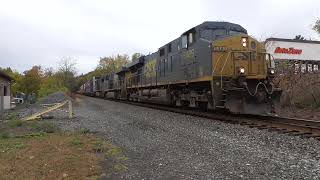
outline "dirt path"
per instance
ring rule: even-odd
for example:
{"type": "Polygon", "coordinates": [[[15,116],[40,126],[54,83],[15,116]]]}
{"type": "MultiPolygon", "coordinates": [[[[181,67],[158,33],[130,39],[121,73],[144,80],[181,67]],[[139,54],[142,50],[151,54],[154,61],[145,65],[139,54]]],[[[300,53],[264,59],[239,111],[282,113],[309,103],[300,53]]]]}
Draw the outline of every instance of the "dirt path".
{"type": "Polygon", "coordinates": [[[122,148],[125,154],[129,159],[126,165],[128,170],[123,173],[113,175],[113,179],[208,179],[212,178],[233,179],[243,178],[248,179],[305,179],[320,178],[320,142],[315,140],[289,136],[245,127],[237,125],[227,124],[210,120],[140,107],[89,97],[80,96],[76,101],[75,108],[76,119],[72,121],[66,120],[56,120],[63,129],[74,129],[87,128],[122,148]]]}

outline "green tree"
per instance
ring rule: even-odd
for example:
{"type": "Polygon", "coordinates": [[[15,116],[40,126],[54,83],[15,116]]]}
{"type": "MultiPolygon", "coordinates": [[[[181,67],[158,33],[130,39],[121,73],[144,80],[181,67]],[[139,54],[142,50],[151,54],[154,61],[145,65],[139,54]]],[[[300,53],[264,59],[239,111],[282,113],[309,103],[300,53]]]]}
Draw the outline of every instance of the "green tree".
{"type": "Polygon", "coordinates": [[[21,84],[23,76],[23,75],[18,72],[19,71],[13,70],[9,67],[7,68],[0,68],[0,70],[1,70],[7,74],[14,79],[13,80],[13,81],[11,85],[11,93],[15,96],[17,92],[21,92],[22,90],[21,84]]]}
{"type": "Polygon", "coordinates": [[[52,74],[54,75],[44,77],[42,80],[41,86],[38,92],[39,97],[43,97],[48,95],[52,93],[60,91],[65,92],[68,90],[63,84],[63,83],[59,78],[57,74],[52,74]]]}
{"type": "Polygon", "coordinates": [[[128,64],[129,60],[129,56],[125,54],[123,55],[119,55],[119,54],[115,56],[104,57],[100,58],[99,64],[98,65],[94,73],[92,74],[97,76],[114,72],[119,71],[121,68],[123,66],[127,64],[128,64]]]}
{"type": "Polygon", "coordinates": [[[25,71],[24,74],[23,78],[21,80],[20,86],[21,84],[21,89],[24,93],[29,94],[34,93],[38,94],[38,91],[40,88],[43,75],[43,73],[41,69],[41,66],[34,66],[29,70],[25,71]]]}
{"type": "Polygon", "coordinates": [[[314,29],[320,36],[320,19],[317,19],[313,27],[313,31],[314,29]]]}
{"type": "Polygon", "coordinates": [[[140,57],[144,55],[140,53],[134,53],[131,58],[132,62],[139,60],[140,57]]]}

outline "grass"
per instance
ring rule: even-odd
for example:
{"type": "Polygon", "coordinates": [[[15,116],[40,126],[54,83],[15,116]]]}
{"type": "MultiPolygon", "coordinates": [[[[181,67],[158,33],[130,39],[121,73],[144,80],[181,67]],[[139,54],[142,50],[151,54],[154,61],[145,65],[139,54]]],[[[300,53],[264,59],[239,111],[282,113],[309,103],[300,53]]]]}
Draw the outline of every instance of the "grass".
{"type": "Polygon", "coordinates": [[[82,128],[78,131],[82,134],[86,134],[90,133],[90,129],[84,128],[82,128]]]}
{"type": "Polygon", "coordinates": [[[20,120],[10,120],[9,122],[9,126],[12,128],[17,127],[21,127],[23,124],[24,123],[20,120]]]}
{"type": "Polygon", "coordinates": [[[122,150],[108,142],[98,138],[91,134],[89,129],[81,129],[76,132],[61,132],[59,128],[52,122],[40,121],[24,122],[13,118],[6,123],[0,123],[0,179],[61,179],[65,178],[70,179],[99,179],[102,172],[101,162],[106,160],[108,165],[104,170],[108,176],[114,172],[124,172],[127,168],[123,163],[128,159],[122,155],[122,150]]]}
{"type": "MultiPolygon", "coordinates": [[[[0,153],[5,153],[15,152],[15,150],[17,150],[21,149],[25,147],[25,145],[22,140],[18,139],[10,139],[9,141],[9,138],[4,138],[6,139],[0,139],[0,153]]],[[[1,158],[1,154],[0,155],[1,158]]]]}
{"type": "Polygon", "coordinates": [[[18,117],[17,113],[13,112],[11,113],[9,113],[6,118],[6,119],[11,120],[17,120],[18,118],[18,117]]]}
{"type": "Polygon", "coordinates": [[[99,164],[100,158],[92,151],[93,145],[91,142],[96,138],[90,135],[80,135],[76,134],[68,135],[60,133],[55,133],[53,134],[46,134],[43,136],[38,136],[31,138],[9,138],[0,140],[0,170],[1,178],[6,179],[60,179],[64,176],[70,179],[76,179],[98,175],[102,172],[99,164]],[[82,148],[72,145],[75,138],[82,142],[82,148]]]}
{"type": "Polygon", "coordinates": [[[58,132],[59,130],[59,129],[54,123],[50,122],[42,121],[41,121],[34,123],[30,123],[29,126],[33,128],[35,130],[40,132],[51,133],[58,132]]]}
{"type": "Polygon", "coordinates": [[[77,136],[73,138],[70,142],[71,145],[75,146],[79,146],[83,145],[83,143],[81,139],[77,136]]]}
{"type": "Polygon", "coordinates": [[[1,132],[0,135],[0,139],[6,139],[10,137],[9,133],[7,132],[1,132]]]}
{"type": "Polygon", "coordinates": [[[104,154],[104,158],[114,163],[108,165],[109,173],[107,176],[111,175],[113,172],[117,173],[126,171],[128,169],[125,165],[125,162],[129,159],[123,155],[122,149],[113,145],[112,144],[101,139],[97,139],[94,143],[94,145],[93,149],[95,152],[102,153],[104,154]]]}

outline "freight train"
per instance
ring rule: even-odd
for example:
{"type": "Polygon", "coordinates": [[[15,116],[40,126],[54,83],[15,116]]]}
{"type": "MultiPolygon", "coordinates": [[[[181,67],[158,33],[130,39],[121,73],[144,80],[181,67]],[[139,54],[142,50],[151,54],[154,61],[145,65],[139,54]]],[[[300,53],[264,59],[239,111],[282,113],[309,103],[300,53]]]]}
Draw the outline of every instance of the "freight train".
{"type": "Polygon", "coordinates": [[[159,48],[157,52],[141,57],[137,60],[123,67],[120,71],[98,77],[94,77],[79,88],[81,92],[87,95],[141,102],[156,103],[177,106],[185,106],[210,110],[224,109],[236,114],[267,114],[275,112],[275,107],[279,100],[282,90],[272,83],[275,74],[274,63],[271,56],[265,51],[264,44],[259,42],[247,34],[247,30],[240,25],[227,22],[211,22],[205,22],[186,31],[179,37],[159,48]]]}

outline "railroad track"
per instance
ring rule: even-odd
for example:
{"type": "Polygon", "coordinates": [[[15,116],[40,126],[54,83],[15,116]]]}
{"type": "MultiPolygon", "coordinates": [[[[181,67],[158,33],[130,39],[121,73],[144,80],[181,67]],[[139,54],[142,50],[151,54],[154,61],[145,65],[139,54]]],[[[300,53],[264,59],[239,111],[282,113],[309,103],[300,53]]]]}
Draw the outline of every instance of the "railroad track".
{"type": "Polygon", "coordinates": [[[235,114],[216,112],[218,113],[206,112],[201,110],[197,110],[189,108],[183,108],[147,103],[143,103],[128,101],[110,99],[106,99],[112,101],[144,107],[161,110],[183,114],[188,115],[206,118],[214,120],[219,120],[227,123],[238,124],[247,126],[251,128],[264,129],[271,131],[275,131],[279,133],[287,134],[295,136],[299,136],[307,138],[312,138],[320,140],[320,121],[309,120],[305,119],[299,119],[283,117],[273,116],[249,115],[235,115],[235,114]]]}

